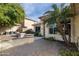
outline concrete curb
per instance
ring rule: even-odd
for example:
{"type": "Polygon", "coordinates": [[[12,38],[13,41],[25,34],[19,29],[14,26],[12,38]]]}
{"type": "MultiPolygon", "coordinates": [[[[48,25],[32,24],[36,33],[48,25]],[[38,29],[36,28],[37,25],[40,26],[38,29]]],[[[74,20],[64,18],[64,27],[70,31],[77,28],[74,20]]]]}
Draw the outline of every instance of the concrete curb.
{"type": "Polygon", "coordinates": [[[35,40],[31,40],[34,38],[28,38],[26,39],[22,39],[18,40],[20,39],[15,40],[7,41],[9,42],[0,43],[0,52],[1,52],[10,48],[22,45],[31,43],[35,40]],[[26,40],[28,39],[28,41],[26,40]]]}

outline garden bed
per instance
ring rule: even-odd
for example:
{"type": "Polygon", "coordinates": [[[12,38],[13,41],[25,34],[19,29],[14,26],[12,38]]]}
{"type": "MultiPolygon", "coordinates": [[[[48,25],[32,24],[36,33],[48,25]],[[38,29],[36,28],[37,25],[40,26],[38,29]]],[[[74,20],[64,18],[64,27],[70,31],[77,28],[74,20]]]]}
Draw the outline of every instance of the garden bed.
{"type": "Polygon", "coordinates": [[[73,50],[62,49],[61,51],[60,49],[60,54],[63,56],[79,56],[79,51],[73,50]]]}

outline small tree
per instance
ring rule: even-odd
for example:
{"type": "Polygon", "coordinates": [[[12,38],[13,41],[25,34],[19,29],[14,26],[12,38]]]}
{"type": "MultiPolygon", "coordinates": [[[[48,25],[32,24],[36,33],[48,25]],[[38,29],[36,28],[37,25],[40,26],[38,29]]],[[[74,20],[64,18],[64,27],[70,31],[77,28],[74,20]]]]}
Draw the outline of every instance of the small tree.
{"type": "MultiPolygon", "coordinates": [[[[66,29],[67,21],[71,20],[70,19],[73,15],[72,13],[71,15],[71,10],[70,6],[67,5],[66,7],[66,4],[61,4],[60,7],[55,4],[53,4],[52,7],[53,11],[49,11],[45,12],[45,15],[49,17],[45,20],[45,24],[46,23],[49,25],[56,23],[57,25],[58,32],[60,33],[64,41],[68,44],[69,44],[70,39],[67,40],[66,33],[65,35],[65,30],[62,30],[64,29],[62,28],[66,29]],[[63,22],[64,26],[65,27],[63,27],[61,22],[63,22]]],[[[70,34],[69,32],[69,36],[70,38],[70,34]]]]}
{"type": "Polygon", "coordinates": [[[9,28],[17,24],[22,23],[23,23],[25,15],[24,11],[20,4],[14,4],[8,3],[10,4],[6,3],[1,3],[0,6],[0,32],[1,32],[7,29],[8,28],[9,28]]]}

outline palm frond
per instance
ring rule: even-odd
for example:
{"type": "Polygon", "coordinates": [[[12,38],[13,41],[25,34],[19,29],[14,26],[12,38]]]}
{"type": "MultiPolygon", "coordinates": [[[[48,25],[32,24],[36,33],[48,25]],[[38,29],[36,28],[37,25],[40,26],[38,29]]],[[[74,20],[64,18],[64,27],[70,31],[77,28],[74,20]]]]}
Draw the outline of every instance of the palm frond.
{"type": "Polygon", "coordinates": [[[65,6],[65,3],[63,3],[59,6],[62,8],[66,7],[65,6]]]}
{"type": "Polygon", "coordinates": [[[44,14],[44,15],[48,15],[52,13],[54,11],[46,11],[44,14]]]}
{"type": "Polygon", "coordinates": [[[57,8],[58,8],[56,4],[53,4],[52,7],[55,11],[57,8]]]}
{"type": "Polygon", "coordinates": [[[52,17],[46,20],[47,25],[50,25],[56,23],[56,22],[55,18],[52,17]]]}

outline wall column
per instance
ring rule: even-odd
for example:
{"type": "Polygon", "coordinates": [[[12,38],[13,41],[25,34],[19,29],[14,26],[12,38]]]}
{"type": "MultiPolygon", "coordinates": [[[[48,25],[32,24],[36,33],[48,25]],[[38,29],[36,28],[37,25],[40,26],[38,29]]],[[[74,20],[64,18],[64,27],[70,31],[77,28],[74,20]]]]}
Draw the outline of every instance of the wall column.
{"type": "Polygon", "coordinates": [[[75,19],[71,18],[71,42],[75,42],[75,31],[74,20],[75,19]]]}

